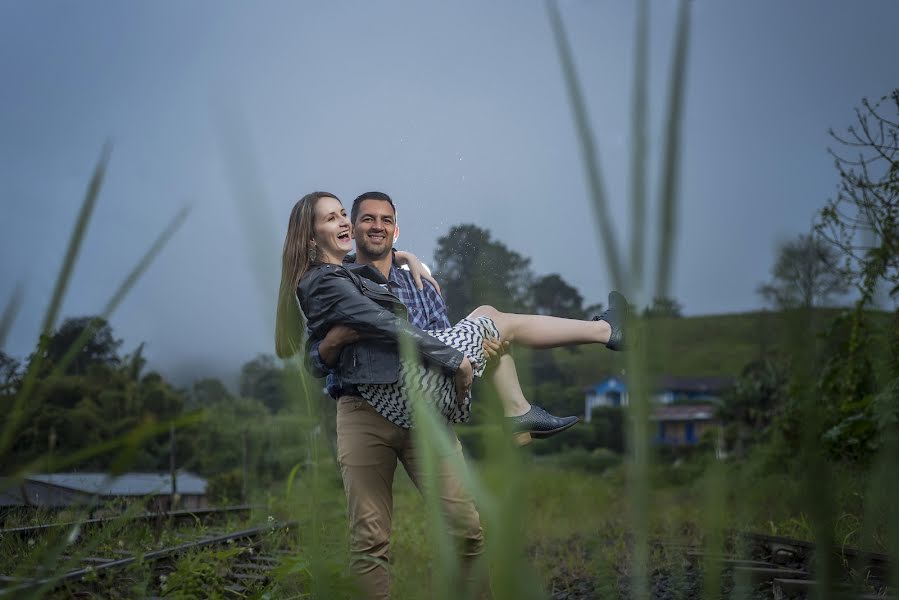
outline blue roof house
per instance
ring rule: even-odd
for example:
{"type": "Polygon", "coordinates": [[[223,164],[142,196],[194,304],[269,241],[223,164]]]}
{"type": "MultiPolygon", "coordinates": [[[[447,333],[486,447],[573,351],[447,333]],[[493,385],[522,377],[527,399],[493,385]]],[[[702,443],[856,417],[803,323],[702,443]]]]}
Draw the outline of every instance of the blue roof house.
{"type": "MultiPolygon", "coordinates": [[[[733,377],[690,377],[658,376],[652,387],[652,402],[657,405],[686,404],[686,403],[699,405],[714,404],[719,400],[723,392],[733,385],[733,377]]],[[[585,388],[585,421],[590,422],[593,409],[602,406],[614,407],[627,406],[629,399],[627,382],[625,378],[612,376],[585,388]]]]}
{"type": "Polygon", "coordinates": [[[623,378],[610,377],[602,381],[587,387],[585,390],[586,394],[585,403],[585,421],[590,423],[593,409],[602,406],[610,406],[614,407],[627,406],[628,402],[627,386],[623,378]]]}

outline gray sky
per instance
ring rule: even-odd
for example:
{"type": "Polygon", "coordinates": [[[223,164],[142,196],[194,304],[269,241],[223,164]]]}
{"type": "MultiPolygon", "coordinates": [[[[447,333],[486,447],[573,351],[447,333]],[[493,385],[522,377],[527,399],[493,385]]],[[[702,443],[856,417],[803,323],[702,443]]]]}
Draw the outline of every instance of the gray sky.
{"type": "MultiPolygon", "coordinates": [[[[184,203],[194,205],[188,221],[111,320],[127,351],[145,340],[151,364],[176,377],[197,371],[227,372],[260,352],[270,352],[280,249],[290,208],[298,197],[317,188],[335,192],[346,202],[365,190],[378,189],[391,193],[399,206],[400,245],[431,261],[437,238],[455,224],[475,221],[515,251],[530,257],[537,274],[558,272],[591,302],[604,301],[608,286],[555,47],[542,1],[366,2],[41,2],[4,0],[0,5],[0,253],[0,303],[5,303],[17,281],[25,284],[26,300],[5,350],[21,357],[31,351],[84,190],[104,140],[115,140],[109,172],[64,305],[63,317],[96,313],[163,227],[184,203]]],[[[861,97],[880,97],[899,85],[899,3],[892,0],[853,2],[794,1],[736,2],[697,0],[693,4],[684,124],[680,224],[676,246],[673,293],[689,314],[736,312],[760,307],[755,287],[768,276],[776,242],[805,231],[837,183],[826,129],[846,127],[861,97]]],[[[563,0],[561,6],[589,103],[619,242],[626,242],[633,22],[631,2],[563,0]]],[[[650,72],[651,153],[658,154],[676,4],[659,0],[652,4],[650,72]]]]}

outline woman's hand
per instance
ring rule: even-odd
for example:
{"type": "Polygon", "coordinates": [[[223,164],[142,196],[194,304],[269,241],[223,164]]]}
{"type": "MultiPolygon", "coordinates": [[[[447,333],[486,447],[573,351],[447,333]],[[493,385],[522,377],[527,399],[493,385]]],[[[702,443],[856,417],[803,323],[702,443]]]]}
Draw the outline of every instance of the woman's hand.
{"type": "Polygon", "coordinates": [[[422,279],[429,281],[434,286],[438,293],[440,293],[440,286],[417,256],[409,252],[403,251],[395,251],[395,259],[398,264],[408,266],[416,286],[420,290],[424,289],[422,279]]]}
{"type": "Polygon", "coordinates": [[[483,349],[488,361],[492,361],[497,359],[509,349],[510,342],[506,341],[502,341],[498,338],[492,337],[485,337],[483,343],[483,349]]]}
{"type": "Polygon", "coordinates": [[[319,347],[319,353],[322,360],[327,366],[331,367],[335,365],[340,352],[345,345],[353,343],[361,339],[361,335],[355,330],[345,325],[334,325],[328,332],[319,347]]]}
{"type": "Polygon", "coordinates": [[[455,374],[455,386],[457,395],[456,400],[460,407],[466,394],[469,390],[473,382],[473,368],[468,358],[464,357],[462,362],[455,374]]]}

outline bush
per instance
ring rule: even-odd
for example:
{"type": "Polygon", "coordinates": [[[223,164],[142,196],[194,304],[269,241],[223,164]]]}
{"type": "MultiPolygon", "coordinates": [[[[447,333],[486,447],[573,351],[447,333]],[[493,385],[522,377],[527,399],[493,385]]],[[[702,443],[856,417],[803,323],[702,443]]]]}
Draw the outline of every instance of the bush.
{"type": "Polygon", "coordinates": [[[214,475],[208,480],[207,497],[211,504],[225,504],[231,502],[242,500],[243,490],[243,475],[241,469],[237,468],[214,475]]]}
{"type": "Polygon", "coordinates": [[[572,448],[547,457],[547,461],[554,466],[561,469],[580,470],[593,473],[601,473],[621,463],[621,456],[605,448],[599,448],[589,451],[583,448],[572,448]]]}

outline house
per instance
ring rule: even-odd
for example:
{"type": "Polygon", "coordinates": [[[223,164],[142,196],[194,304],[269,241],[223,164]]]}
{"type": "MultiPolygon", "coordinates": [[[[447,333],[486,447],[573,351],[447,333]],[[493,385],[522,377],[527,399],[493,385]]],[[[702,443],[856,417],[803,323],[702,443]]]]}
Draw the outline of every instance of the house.
{"type": "Polygon", "coordinates": [[[652,410],[650,421],[656,424],[654,440],[656,444],[671,446],[684,446],[695,445],[708,430],[720,431],[719,423],[716,417],[714,405],[704,404],[706,405],[679,405],[657,406],[652,410]]]}
{"type": "MultiPolygon", "coordinates": [[[[115,477],[105,473],[52,473],[26,476],[20,485],[9,487],[0,482],[0,506],[37,506],[51,508],[60,508],[75,505],[101,505],[116,498],[145,499],[147,510],[162,511],[170,508],[172,487],[171,476],[167,473],[128,473],[115,477]]],[[[191,473],[179,472],[175,477],[178,508],[191,509],[208,507],[206,498],[207,480],[191,473]]]]}
{"type": "Polygon", "coordinates": [[[624,378],[610,377],[604,380],[586,388],[585,411],[585,421],[590,423],[593,409],[600,406],[607,406],[612,407],[627,406],[628,402],[627,387],[624,378]]]}
{"type": "MultiPolygon", "coordinates": [[[[671,446],[696,445],[706,431],[717,430],[720,434],[720,424],[716,416],[716,408],[724,392],[733,385],[733,379],[728,377],[687,377],[659,376],[652,387],[650,419],[655,425],[654,443],[671,446]]],[[[611,377],[585,388],[585,421],[590,422],[593,410],[598,407],[610,407],[627,406],[629,401],[627,381],[624,377],[611,377]]]]}
{"type": "MultiPolygon", "coordinates": [[[[676,403],[705,404],[717,402],[725,390],[733,385],[733,377],[687,377],[661,376],[656,379],[652,389],[652,400],[655,404],[668,405],[676,403]]],[[[593,409],[602,406],[615,407],[628,405],[629,397],[626,378],[613,376],[585,388],[585,421],[590,422],[593,409]]]]}

